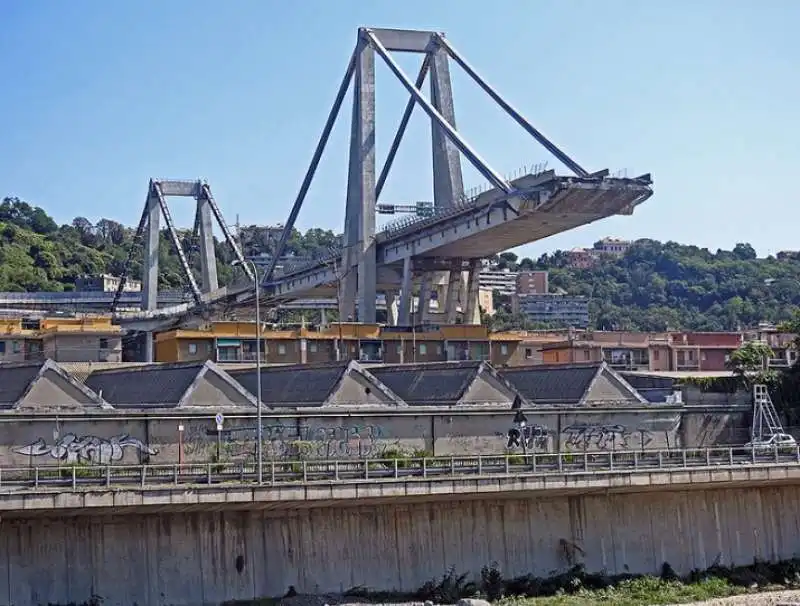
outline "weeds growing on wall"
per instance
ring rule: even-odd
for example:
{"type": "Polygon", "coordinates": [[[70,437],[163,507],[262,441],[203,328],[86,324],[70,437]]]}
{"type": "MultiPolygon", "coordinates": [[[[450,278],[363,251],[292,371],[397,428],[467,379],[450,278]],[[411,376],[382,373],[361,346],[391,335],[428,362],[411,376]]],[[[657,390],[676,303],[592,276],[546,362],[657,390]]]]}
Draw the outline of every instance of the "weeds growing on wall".
{"type": "Polygon", "coordinates": [[[477,580],[470,580],[469,575],[457,573],[455,569],[448,570],[442,577],[432,579],[411,594],[395,594],[384,592],[373,592],[363,587],[351,588],[345,596],[371,602],[414,600],[428,600],[436,604],[452,604],[463,598],[482,598],[511,606],[527,601],[532,604],[588,605],[600,602],[618,604],[658,604],[675,603],[689,599],[698,600],[739,594],[770,587],[800,587],[800,558],[772,564],[756,561],[752,565],[728,567],[716,565],[704,570],[694,570],[684,577],[679,577],[668,563],[664,563],[659,577],[626,574],[612,575],[601,573],[588,573],[580,564],[564,572],[546,577],[527,575],[506,579],[496,564],[483,567],[477,580]],[[554,602],[545,598],[557,598],[554,602]]]}
{"type": "MultiPolygon", "coordinates": [[[[611,575],[600,573],[587,573],[580,564],[564,572],[545,577],[526,575],[506,579],[496,564],[484,566],[476,580],[451,568],[440,577],[433,578],[414,592],[378,592],[365,587],[354,587],[344,593],[344,600],[377,603],[412,601],[430,601],[436,604],[453,604],[464,598],[481,598],[507,606],[587,606],[599,603],[633,606],[646,606],[708,599],[779,588],[800,588],[800,558],[774,563],[755,561],[751,565],[730,567],[715,565],[705,570],[694,570],[681,578],[665,561],[659,577],[627,574],[611,575]]],[[[222,606],[271,606],[281,603],[281,598],[265,598],[250,600],[225,601],[222,606]]],[[[103,597],[93,596],[85,602],[65,605],[50,604],[47,606],[103,606],[103,597]]]]}

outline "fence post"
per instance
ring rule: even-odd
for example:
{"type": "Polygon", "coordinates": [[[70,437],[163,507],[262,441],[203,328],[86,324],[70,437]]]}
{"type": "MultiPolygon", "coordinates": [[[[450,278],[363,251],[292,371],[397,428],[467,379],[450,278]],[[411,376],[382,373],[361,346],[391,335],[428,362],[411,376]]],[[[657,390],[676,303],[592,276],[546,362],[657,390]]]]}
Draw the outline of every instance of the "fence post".
{"type": "Polygon", "coordinates": [[[208,462],[207,467],[207,481],[210,486],[212,482],[212,464],[208,462]]]}
{"type": "Polygon", "coordinates": [[[303,460],[302,463],[302,479],[304,483],[307,483],[308,479],[307,474],[307,461],[303,460]]]}
{"type": "Polygon", "coordinates": [[[270,464],[270,481],[272,485],[274,485],[276,480],[275,465],[275,461],[271,459],[270,464]]]}
{"type": "Polygon", "coordinates": [[[686,468],[687,466],[687,457],[686,450],[682,450],[682,464],[683,468],[686,468]]]}
{"type": "Polygon", "coordinates": [[[334,462],[334,479],[335,481],[339,481],[339,461],[337,460],[335,461],[334,462]]]}
{"type": "Polygon", "coordinates": [[[479,476],[481,476],[483,472],[482,467],[482,455],[478,455],[477,466],[477,471],[479,476]]]}
{"type": "Polygon", "coordinates": [[[394,477],[397,478],[399,477],[399,468],[398,459],[394,458],[393,462],[394,472],[394,477]]]}
{"type": "Polygon", "coordinates": [[[707,447],[706,452],[706,456],[705,458],[706,466],[710,466],[711,462],[710,448],[709,450],[707,447]]]}
{"type": "Polygon", "coordinates": [[[733,448],[729,448],[728,450],[729,458],[728,456],[729,464],[731,467],[734,463],[734,459],[733,448]]]}
{"type": "Polygon", "coordinates": [[[73,490],[75,490],[77,486],[77,479],[76,468],[73,464],[72,469],[72,486],[73,490]]]}
{"type": "Polygon", "coordinates": [[[38,466],[34,468],[34,486],[38,488],[39,484],[39,473],[38,466]]]}
{"type": "Polygon", "coordinates": [[[147,466],[142,464],[141,469],[141,487],[144,488],[146,484],[146,474],[147,466]]]}
{"type": "Polygon", "coordinates": [[[110,488],[111,482],[111,467],[109,464],[106,468],[106,486],[110,488]]]}

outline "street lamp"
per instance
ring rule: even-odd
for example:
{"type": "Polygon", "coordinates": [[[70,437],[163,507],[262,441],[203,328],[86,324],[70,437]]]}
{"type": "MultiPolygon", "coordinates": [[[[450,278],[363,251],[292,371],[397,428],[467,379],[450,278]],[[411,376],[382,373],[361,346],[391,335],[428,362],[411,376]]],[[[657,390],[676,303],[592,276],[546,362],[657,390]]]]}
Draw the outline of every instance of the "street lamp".
{"type": "Polygon", "coordinates": [[[257,443],[256,447],[257,465],[257,477],[259,485],[263,483],[263,463],[262,406],[261,367],[261,333],[260,310],[260,287],[258,273],[256,264],[251,260],[235,260],[232,264],[233,267],[245,264],[249,264],[253,272],[253,279],[255,295],[256,329],[256,361],[257,383],[257,443]]]}

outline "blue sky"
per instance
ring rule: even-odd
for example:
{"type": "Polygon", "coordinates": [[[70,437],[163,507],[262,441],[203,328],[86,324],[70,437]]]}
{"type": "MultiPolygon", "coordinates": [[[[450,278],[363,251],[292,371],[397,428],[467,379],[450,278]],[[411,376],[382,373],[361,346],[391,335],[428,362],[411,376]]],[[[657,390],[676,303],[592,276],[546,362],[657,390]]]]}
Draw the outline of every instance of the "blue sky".
{"type": "MultiPolygon", "coordinates": [[[[795,0],[740,1],[456,0],[310,0],[290,2],[263,0],[152,0],[104,2],[97,0],[0,1],[0,195],[16,195],[43,207],[61,223],[78,215],[136,224],[150,177],[207,178],[230,224],[284,222],[302,179],[353,46],[358,25],[440,30],[498,91],[586,169],[653,173],[656,195],[630,217],[614,218],[522,248],[523,255],[588,244],[605,235],[669,239],[715,248],[750,241],[761,254],[799,248],[800,203],[794,179],[800,163],[800,39],[796,35],[800,6],[795,0]]],[[[557,163],[454,66],[456,116],[460,131],[492,166],[505,175],[539,162],[557,163]]],[[[350,110],[346,104],[297,225],[342,229],[350,110]]],[[[429,124],[418,109],[381,200],[388,203],[431,199],[429,124]]],[[[405,91],[382,64],[377,73],[377,130],[379,159],[386,153],[406,100],[405,91]]],[[[176,199],[171,206],[180,224],[189,226],[193,216],[189,202],[176,199]]],[[[401,66],[413,76],[420,59],[402,55],[401,66]]],[[[467,187],[484,181],[465,165],[467,187]]]]}

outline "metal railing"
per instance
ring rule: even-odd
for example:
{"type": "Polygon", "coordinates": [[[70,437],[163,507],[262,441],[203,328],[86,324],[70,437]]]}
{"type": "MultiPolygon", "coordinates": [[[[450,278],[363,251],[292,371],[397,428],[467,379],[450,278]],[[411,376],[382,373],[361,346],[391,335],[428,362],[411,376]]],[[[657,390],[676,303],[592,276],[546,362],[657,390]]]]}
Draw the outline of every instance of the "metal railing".
{"type": "MultiPolygon", "coordinates": [[[[800,447],[791,447],[767,449],[734,447],[703,449],[544,453],[509,455],[481,455],[477,456],[342,460],[264,461],[264,484],[269,485],[427,480],[497,477],[624,473],[710,468],[785,465],[800,465],[800,447]]],[[[173,485],[253,484],[257,482],[256,465],[252,462],[155,465],[114,465],[34,466],[22,468],[0,467],[0,487],[17,490],[21,488],[73,490],[92,487],[125,487],[135,489],[173,485]]]]}

